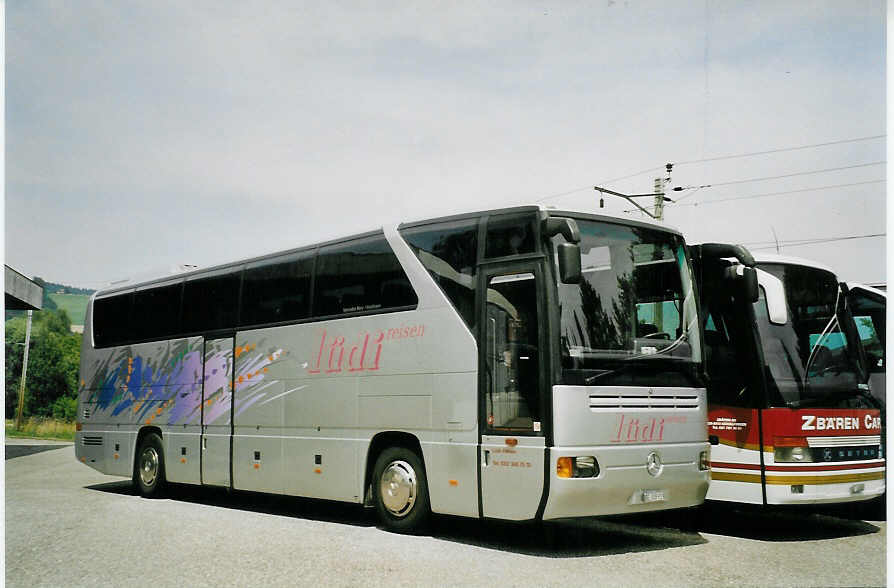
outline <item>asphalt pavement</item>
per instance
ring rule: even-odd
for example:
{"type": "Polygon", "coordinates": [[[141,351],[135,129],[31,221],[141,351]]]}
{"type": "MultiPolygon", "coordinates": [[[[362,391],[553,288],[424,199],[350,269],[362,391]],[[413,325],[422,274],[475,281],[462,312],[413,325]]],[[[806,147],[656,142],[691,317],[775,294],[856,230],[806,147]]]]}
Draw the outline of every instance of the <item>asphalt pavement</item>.
{"type": "MultiPolygon", "coordinates": [[[[5,460],[6,586],[319,586],[652,586],[885,586],[886,521],[861,519],[866,513],[848,509],[832,514],[737,512],[724,509],[692,510],[628,517],[589,519],[543,525],[517,525],[437,516],[426,533],[414,536],[395,535],[378,527],[372,511],[339,503],[190,487],[175,487],[167,499],[147,500],[136,495],[128,480],[106,476],[76,461],[71,445],[5,460]]],[[[26,444],[8,439],[7,456],[11,446],[26,444]]]]}

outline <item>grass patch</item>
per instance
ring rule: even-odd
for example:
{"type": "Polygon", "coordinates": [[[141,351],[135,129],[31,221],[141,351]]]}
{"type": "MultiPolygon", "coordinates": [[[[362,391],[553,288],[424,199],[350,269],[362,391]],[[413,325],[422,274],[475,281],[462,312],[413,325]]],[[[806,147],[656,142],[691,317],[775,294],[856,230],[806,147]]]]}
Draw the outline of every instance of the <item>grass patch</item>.
{"type": "Polygon", "coordinates": [[[51,293],[47,296],[57,305],[57,307],[66,311],[73,325],[83,325],[85,321],[86,311],[89,299],[89,295],[77,294],[65,294],[51,293]]]}
{"type": "Polygon", "coordinates": [[[19,430],[15,429],[15,419],[7,419],[5,423],[5,433],[7,438],[32,438],[58,440],[69,441],[73,441],[75,433],[75,423],[62,421],[50,418],[29,417],[23,421],[23,427],[19,430]]]}

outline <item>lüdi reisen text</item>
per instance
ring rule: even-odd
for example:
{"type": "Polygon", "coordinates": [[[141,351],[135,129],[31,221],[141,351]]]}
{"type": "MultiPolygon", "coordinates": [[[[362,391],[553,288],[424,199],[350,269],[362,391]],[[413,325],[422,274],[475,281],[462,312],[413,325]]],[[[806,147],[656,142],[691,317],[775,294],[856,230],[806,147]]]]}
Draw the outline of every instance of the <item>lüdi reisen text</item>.
{"type": "Polygon", "coordinates": [[[338,335],[330,336],[325,329],[320,334],[320,341],[316,361],[306,369],[309,374],[372,371],[380,370],[382,356],[383,344],[388,341],[410,338],[424,337],[425,325],[415,325],[380,330],[373,333],[363,332],[349,340],[344,336],[338,335]]]}

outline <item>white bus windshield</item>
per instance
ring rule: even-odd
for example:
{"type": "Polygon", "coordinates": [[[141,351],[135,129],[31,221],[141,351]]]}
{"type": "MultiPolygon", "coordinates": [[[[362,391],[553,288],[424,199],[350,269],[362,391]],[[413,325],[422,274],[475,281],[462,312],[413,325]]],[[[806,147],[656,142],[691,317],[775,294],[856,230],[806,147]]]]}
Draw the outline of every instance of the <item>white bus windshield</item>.
{"type": "Polygon", "coordinates": [[[825,270],[796,265],[772,264],[761,264],[760,268],[780,279],[784,285],[788,316],[787,322],[782,325],[772,323],[768,316],[766,293],[760,288],[760,299],[755,304],[755,311],[766,367],[765,374],[772,404],[774,397],[788,406],[816,405],[831,401],[847,405],[849,399],[860,396],[858,367],[854,343],[849,341],[846,329],[842,328],[843,299],[835,275],[825,270]]]}
{"type": "Polygon", "coordinates": [[[560,338],[564,379],[565,383],[603,385],[609,377],[615,384],[620,370],[629,379],[635,370],[621,370],[624,364],[653,364],[671,372],[680,371],[673,364],[693,364],[701,361],[701,347],[691,277],[682,239],[675,234],[658,230],[582,219],[577,219],[581,237],[582,275],[580,284],[558,284],[561,321],[560,338]]]}

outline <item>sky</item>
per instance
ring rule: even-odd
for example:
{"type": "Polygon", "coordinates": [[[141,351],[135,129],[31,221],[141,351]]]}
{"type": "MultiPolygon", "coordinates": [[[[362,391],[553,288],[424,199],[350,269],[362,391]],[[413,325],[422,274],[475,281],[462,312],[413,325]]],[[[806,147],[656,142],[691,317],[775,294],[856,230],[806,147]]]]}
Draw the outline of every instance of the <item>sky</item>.
{"type": "Polygon", "coordinates": [[[669,187],[679,187],[665,209],[666,222],[682,231],[689,241],[733,241],[758,249],[812,259],[834,268],[842,279],[871,283],[886,281],[885,240],[886,225],[886,118],[885,5],[882,1],[779,2],[594,0],[590,2],[211,2],[153,1],[129,2],[11,0],[6,3],[5,262],[28,276],[93,289],[125,277],[165,271],[178,263],[206,266],[337,237],[400,221],[531,202],[643,218],[621,199],[607,196],[600,210],[595,184],[625,193],[648,193],[668,162],[675,163],[669,187]],[[805,245],[791,242],[848,238],[805,245]]]}

